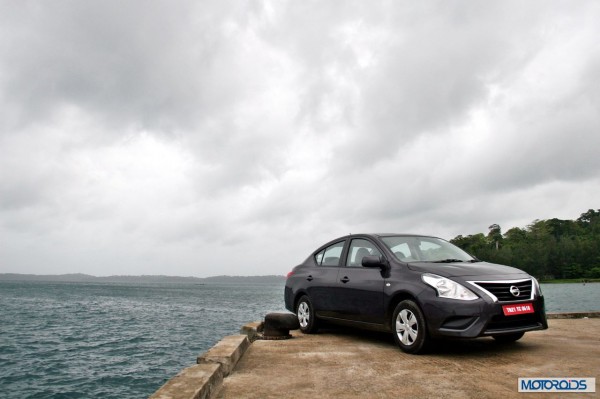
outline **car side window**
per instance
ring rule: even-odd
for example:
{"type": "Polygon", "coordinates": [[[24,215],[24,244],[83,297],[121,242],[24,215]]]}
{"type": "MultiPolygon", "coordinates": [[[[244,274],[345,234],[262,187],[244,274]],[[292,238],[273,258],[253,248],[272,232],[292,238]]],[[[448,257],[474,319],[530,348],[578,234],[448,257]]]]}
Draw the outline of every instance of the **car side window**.
{"type": "Polygon", "coordinates": [[[363,239],[353,239],[350,246],[348,253],[346,262],[346,266],[353,267],[362,267],[362,261],[363,257],[371,255],[381,255],[381,253],[377,247],[371,242],[367,240],[363,239]]]}
{"type": "Polygon", "coordinates": [[[325,250],[322,250],[314,256],[316,264],[319,265],[321,265],[323,258],[325,250]]]}
{"type": "Polygon", "coordinates": [[[344,245],[344,241],[337,243],[332,245],[326,248],[315,255],[315,261],[317,265],[326,266],[338,266],[344,245]]]}

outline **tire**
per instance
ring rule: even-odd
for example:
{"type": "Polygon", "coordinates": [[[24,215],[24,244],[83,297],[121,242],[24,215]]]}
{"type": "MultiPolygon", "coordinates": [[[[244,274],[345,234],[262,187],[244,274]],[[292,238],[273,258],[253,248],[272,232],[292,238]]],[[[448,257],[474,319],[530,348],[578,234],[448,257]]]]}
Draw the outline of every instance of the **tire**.
{"type": "Polygon", "coordinates": [[[296,315],[298,319],[300,326],[300,330],[304,333],[310,334],[311,333],[316,333],[318,329],[318,323],[316,319],[314,309],[311,302],[307,296],[302,296],[299,300],[296,307],[296,315]]]}
{"type": "Polygon", "coordinates": [[[523,337],[525,333],[524,332],[520,332],[518,333],[514,333],[498,335],[494,335],[493,337],[497,342],[502,343],[510,343],[515,342],[523,337]]]}
{"type": "Polygon", "coordinates": [[[393,313],[392,321],[391,325],[394,333],[394,339],[402,351],[412,354],[422,353],[427,349],[430,343],[430,339],[428,336],[425,318],[418,305],[413,300],[404,300],[397,305],[393,313]]]}

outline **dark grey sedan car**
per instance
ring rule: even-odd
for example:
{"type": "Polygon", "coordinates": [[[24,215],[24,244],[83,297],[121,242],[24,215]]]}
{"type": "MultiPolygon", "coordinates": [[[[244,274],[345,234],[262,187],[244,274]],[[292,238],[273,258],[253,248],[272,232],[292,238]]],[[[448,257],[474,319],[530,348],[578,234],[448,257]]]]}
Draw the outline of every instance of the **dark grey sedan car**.
{"type": "Polygon", "coordinates": [[[408,353],[418,353],[425,349],[432,339],[444,337],[467,338],[490,336],[499,341],[507,342],[519,340],[527,331],[548,329],[543,295],[535,278],[516,268],[479,261],[453,244],[436,237],[396,234],[358,234],[338,238],[317,249],[301,264],[295,267],[288,275],[285,288],[285,304],[287,309],[297,314],[302,331],[306,333],[316,332],[321,322],[326,321],[377,330],[393,332],[394,338],[402,350],[408,353]]]}

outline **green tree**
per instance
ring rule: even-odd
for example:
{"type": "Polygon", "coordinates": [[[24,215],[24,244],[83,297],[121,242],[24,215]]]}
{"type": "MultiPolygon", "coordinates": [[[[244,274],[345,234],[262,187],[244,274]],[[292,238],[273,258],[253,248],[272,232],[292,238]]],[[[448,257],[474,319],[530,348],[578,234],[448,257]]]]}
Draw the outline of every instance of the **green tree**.
{"type": "Polygon", "coordinates": [[[522,269],[537,277],[578,278],[596,278],[600,270],[600,210],[590,209],[575,220],[564,220],[556,218],[545,220],[537,219],[524,228],[518,227],[512,227],[503,234],[498,224],[489,225],[487,237],[482,233],[465,236],[459,235],[450,241],[480,259],[491,262],[511,265],[522,269]]]}
{"type": "Polygon", "coordinates": [[[493,224],[489,226],[489,232],[487,238],[490,243],[495,250],[498,251],[500,246],[500,242],[502,241],[502,237],[501,228],[498,224],[493,224]]]}

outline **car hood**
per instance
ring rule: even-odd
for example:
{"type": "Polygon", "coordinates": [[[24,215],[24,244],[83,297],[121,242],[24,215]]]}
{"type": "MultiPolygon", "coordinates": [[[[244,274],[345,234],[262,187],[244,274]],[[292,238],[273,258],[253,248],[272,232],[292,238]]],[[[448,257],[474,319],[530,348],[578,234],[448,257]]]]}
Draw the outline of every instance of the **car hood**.
{"type": "Polygon", "coordinates": [[[416,262],[408,264],[408,268],[413,271],[436,274],[444,277],[491,276],[501,276],[504,278],[521,278],[529,275],[521,270],[513,267],[485,262],[467,263],[458,262],[456,263],[442,263],[416,262]]]}

